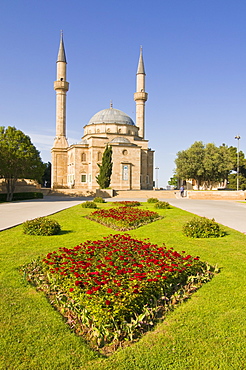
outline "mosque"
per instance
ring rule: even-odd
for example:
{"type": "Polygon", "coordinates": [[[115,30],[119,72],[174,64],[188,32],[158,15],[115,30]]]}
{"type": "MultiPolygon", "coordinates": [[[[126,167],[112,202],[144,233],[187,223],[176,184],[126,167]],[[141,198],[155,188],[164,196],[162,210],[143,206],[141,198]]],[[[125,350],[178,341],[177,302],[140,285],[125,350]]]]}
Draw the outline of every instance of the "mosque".
{"type": "Polygon", "coordinates": [[[78,144],[69,145],[66,136],[66,96],[69,86],[66,77],[67,64],[64,45],[63,36],[61,35],[60,43],[57,61],[57,79],[54,83],[54,88],[56,92],[56,135],[52,149],[52,188],[72,188],[82,190],[94,190],[99,188],[95,177],[99,174],[99,168],[106,145],[112,146],[112,160],[113,164],[110,188],[117,190],[130,190],[153,189],[153,163],[154,151],[148,148],[148,140],[145,139],[145,103],[149,95],[145,92],[145,72],[142,52],[141,48],[136,77],[136,91],[134,95],[134,99],[136,103],[136,123],[126,114],[120,110],[113,108],[111,103],[110,108],[102,110],[92,116],[88,123],[84,127],[84,134],[78,144]]]}

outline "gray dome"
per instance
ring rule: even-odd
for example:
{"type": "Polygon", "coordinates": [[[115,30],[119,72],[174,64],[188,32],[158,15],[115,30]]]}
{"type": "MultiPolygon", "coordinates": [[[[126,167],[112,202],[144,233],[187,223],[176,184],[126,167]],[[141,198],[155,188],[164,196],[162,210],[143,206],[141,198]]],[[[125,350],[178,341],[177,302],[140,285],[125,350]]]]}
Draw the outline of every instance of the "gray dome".
{"type": "Polygon", "coordinates": [[[130,143],[130,142],[127,138],[121,137],[115,137],[115,138],[111,140],[111,143],[130,143]]]}
{"type": "Polygon", "coordinates": [[[135,125],[132,119],[126,114],[120,110],[119,110],[112,108],[108,108],[110,109],[105,109],[100,111],[93,116],[90,120],[88,124],[94,124],[113,123],[122,124],[135,125]]]}

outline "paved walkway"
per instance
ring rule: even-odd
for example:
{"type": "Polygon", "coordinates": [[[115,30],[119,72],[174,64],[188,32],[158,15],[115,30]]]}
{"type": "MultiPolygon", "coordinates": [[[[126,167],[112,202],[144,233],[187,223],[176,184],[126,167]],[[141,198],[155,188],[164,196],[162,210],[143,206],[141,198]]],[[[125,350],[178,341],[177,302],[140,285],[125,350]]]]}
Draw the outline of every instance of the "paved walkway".
{"type": "Polygon", "coordinates": [[[55,196],[46,196],[42,199],[29,200],[21,201],[17,201],[9,203],[0,203],[0,231],[20,224],[26,221],[34,218],[48,215],[53,214],[67,208],[69,208],[80,203],[86,199],[84,198],[71,198],[55,196]]]}
{"type": "MultiPolygon", "coordinates": [[[[171,199],[159,198],[159,200],[166,201],[170,204],[174,206],[200,216],[206,217],[211,219],[214,218],[216,222],[229,227],[246,234],[246,203],[240,203],[240,201],[222,200],[224,201],[216,200],[202,200],[182,198],[171,199]]],[[[147,199],[133,199],[144,202],[147,199]]],[[[125,198],[121,200],[132,200],[125,198]]]]}
{"type": "MultiPolygon", "coordinates": [[[[87,198],[70,198],[54,196],[47,196],[42,199],[22,201],[10,203],[0,203],[0,231],[20,224],[28,219],[32,219],[37,217],[49,215],[78,204],[89,199],[87,198]]],[[[195,200],[183,198],[184,199],[160,199],[168,202],[172,205],[198,215],[210,218],[214,218],[217,222],[246,234],[246,203],[243,203],[232,201],[195,200]]],[[[146,201],[146,199],[135,199],[133,200],[146,201]]],[[[127,201],[131,199],[123,199],[127,201]]]]}
{"type": "Polygon", "coordinates": [[[167,200],[170,204],[177,207],[197,215],[205,217],[212,219],[213,218],[219,223],[246,234],[246,203],[242,203],[235,201],[202,200],[188,199],[182,198],[184,199],[173,199],[167,200]]]}

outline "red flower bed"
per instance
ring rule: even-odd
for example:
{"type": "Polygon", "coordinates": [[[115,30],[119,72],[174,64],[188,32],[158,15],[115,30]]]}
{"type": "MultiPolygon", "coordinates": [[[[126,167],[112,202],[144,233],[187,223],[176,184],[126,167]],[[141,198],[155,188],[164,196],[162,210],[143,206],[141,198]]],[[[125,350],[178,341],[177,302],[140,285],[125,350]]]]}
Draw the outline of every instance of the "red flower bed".
{"type": "Polygon", "coordinates": [[[85,217],[91,220],[98,222],[104,225],[120,231],[125,231],[136,228],[140,226],[157,220],[162,218],[158,213],[146,210],[141,210],[137,208],[127,207],[117,207],[119,208],[101,209],[92,213],[85,217]]]}
{"type": "Polygon", "coordinates": [[[102,240],[88,241],[71,249],[63,248],[50,253],[44,258],[25,267],[25,272],[28,279],[45,291],[51,300],[79,333],[85,335],[94,346],[102,346],[115,340],[120,341],[126,338],[132,340],[151,327],[157,315],[164,312],[171,303],[173,294],[182,291],[179,296],[184,298],[185,286],[192,275],[194,280],[209,281],[211,272],[207,272],[206,264],[184,252],[180,253],[162,246],[152,244],[147,240],[137,240],[126,234],[119,235],[110,235],[102,240]]]}

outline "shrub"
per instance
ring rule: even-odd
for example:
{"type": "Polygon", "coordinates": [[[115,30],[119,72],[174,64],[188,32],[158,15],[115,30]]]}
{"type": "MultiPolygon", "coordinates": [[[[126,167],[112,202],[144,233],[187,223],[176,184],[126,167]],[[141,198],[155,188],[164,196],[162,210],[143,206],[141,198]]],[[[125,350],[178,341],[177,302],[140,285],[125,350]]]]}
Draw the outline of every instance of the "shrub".
{"type": "Polygon", "coordinates": [[[98,203],[105,203],[105,200],[101,197],[95,197],[93,200],[93,202],[98,203]]]}
{"type": "Polygon", "coordinates": [[[220,225],[216,223],[214,219],[211,220],[204,217],[194,217],[194,218],[187,222],[183,227],[183,232],[186,236],[194,238],[202,238],[217,237],[221,237],[225,235],[225,232],[221,230],[220,225]]]}
{"type": "Polygon", "coordinates": [[[104,236],[103,240],[89,241],[80,244],[73,248],[60,247],[58,251],[50,252],[43,258],[33,262],[22,268],[27,279],[46,293],[53,305],[65,316],[66,320],[77,333],[84,336],[97,349],[113,342],[115,349],[126,340],[133,340],[140,336],[146,331],[153,328],[154,323],[177,303],[185,299],[204,282],[209,281],[214,273],[214,268],[184,252],[180,253],[164,245],[160,246],[151,243],[147,240],[137,240],[126,234],[104,236]]]}
{"type": "Polygon", "coordinates": [[[157,198],[151,197],[152,198],[148,198],[147,202],[150,203],[157,203],[159,200],[157,198]]]}
{"type": "MultiPolygon", "coordinates": [[[[43,193],[39,192],[23,192],[19,193],[14,193],[13,196],[13,201],[19,200],[36,199],[42,199],[43,197],[43,193]]],[[[1,195],[0,193],[0,201],[4,201],[5,202],[7,198],[7,194],[6,193],[2,193],[1,195]]]]}
{"type": "Polygon", "coordinates": [[[94,208],[94,209],[98,208],[96,203],[91,201],[87,201],[83,203],[80,205],[84,208],[94,208]]]}
{"type": "Polygon", "coordinates": [[[159,201],[155,203],[154,208],[161,209],[169,209],[171,208],[169,203],[164,201],[159,201]]]}
{"type": "Polygon", "coordinates": [[[47,236],[58,234],[60,232],[61,228],[58,222],[54,220],[49,219],[45,217],[41,217],[31,220],[27,220],[27,221],[23,223],[23,230],[24,234],[32,235],[36,235],[47,236]]]}
{"type": "Polygon", "coordinates": [[[114,205],[116,205],[130,207],[140,206],[141,204],[140,202],[136,201],[117,201],[119,202],[114,202],[114,205]]]}

